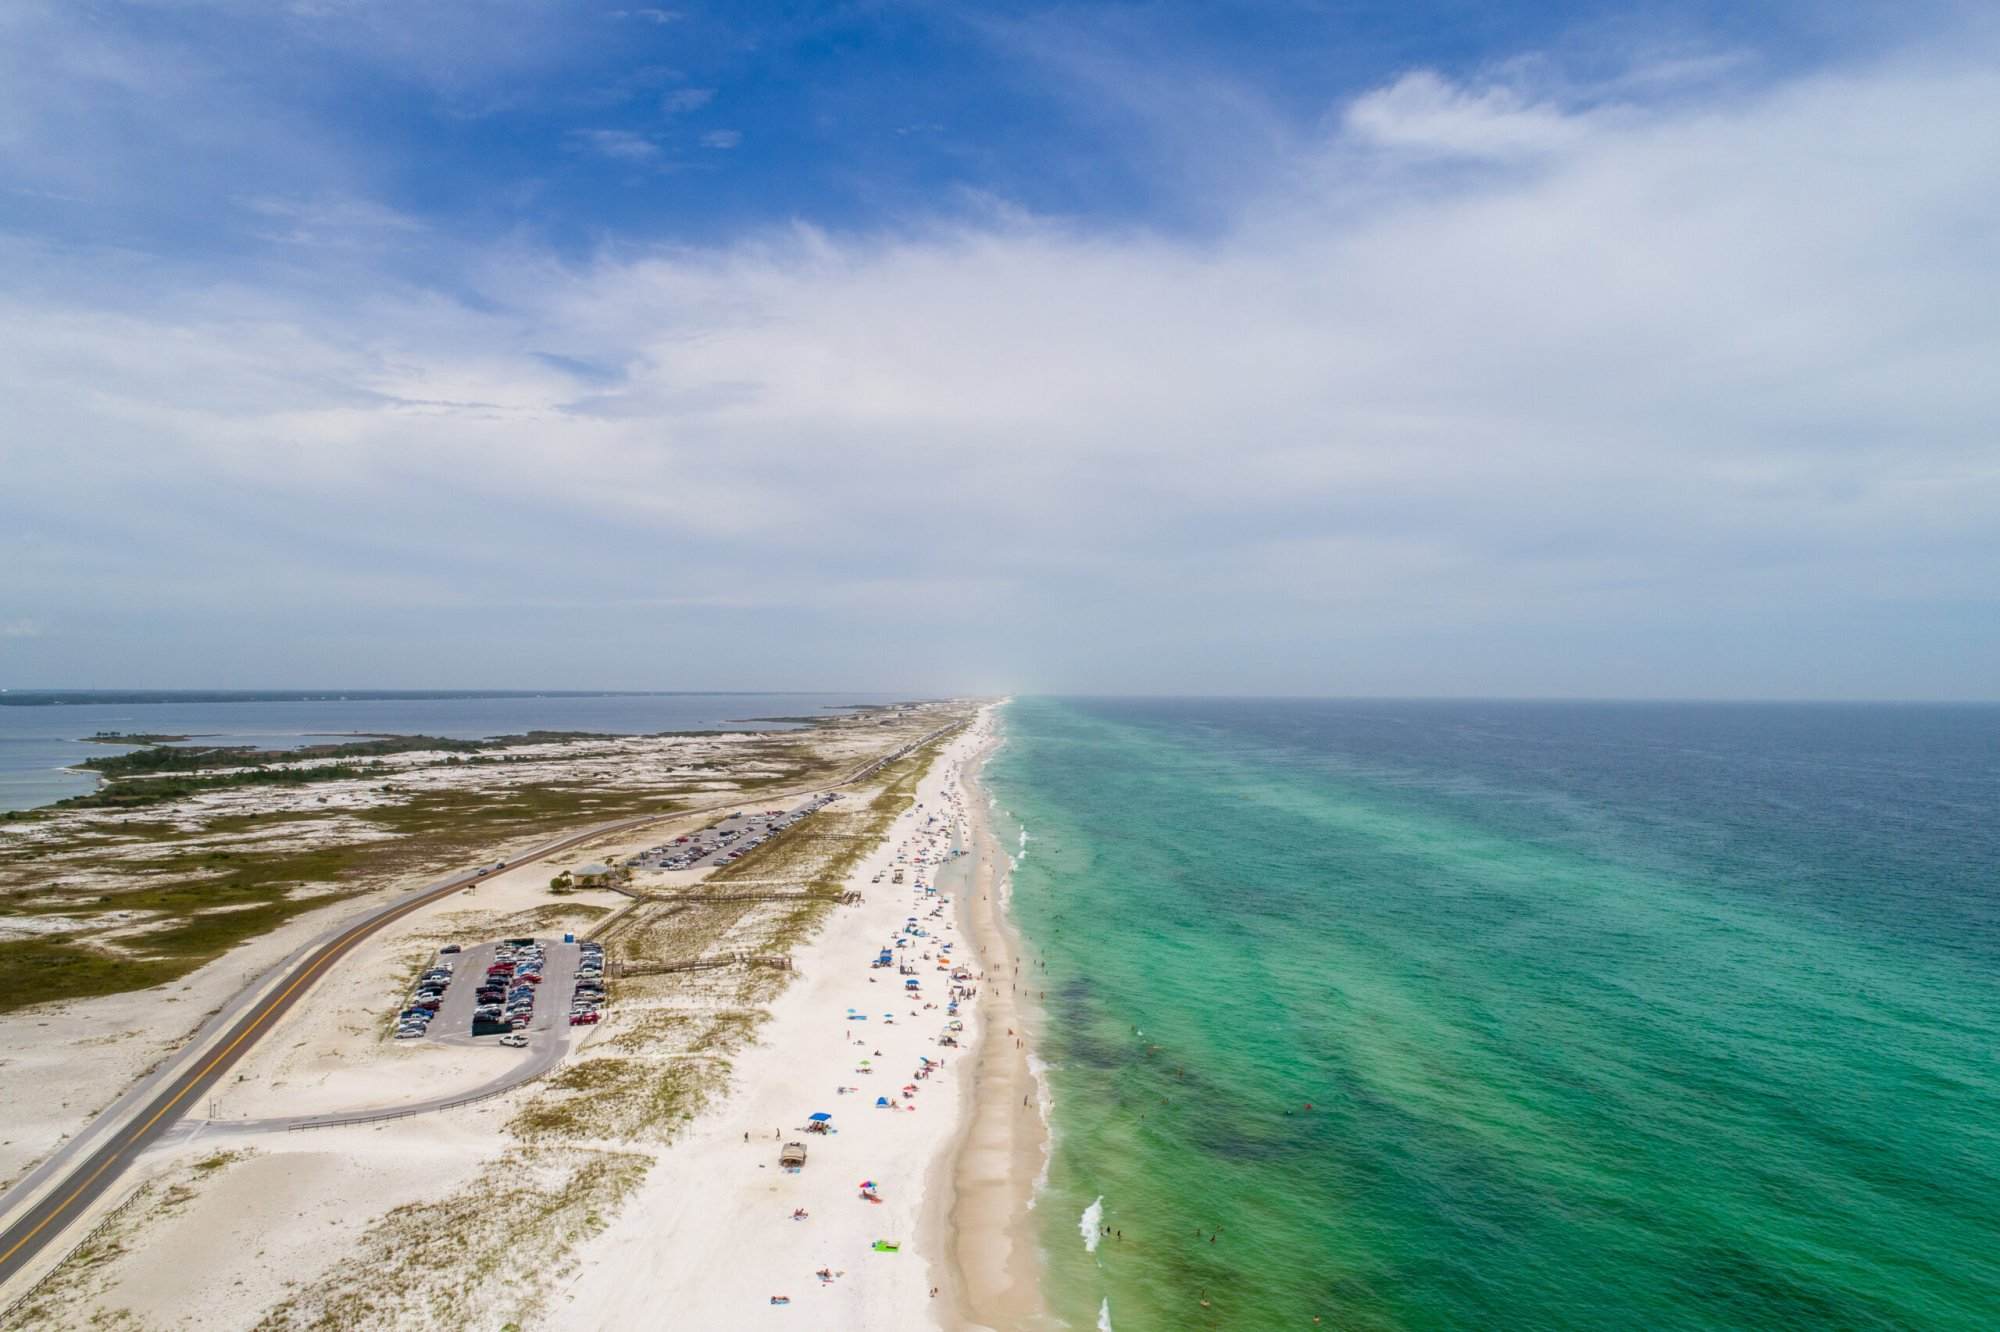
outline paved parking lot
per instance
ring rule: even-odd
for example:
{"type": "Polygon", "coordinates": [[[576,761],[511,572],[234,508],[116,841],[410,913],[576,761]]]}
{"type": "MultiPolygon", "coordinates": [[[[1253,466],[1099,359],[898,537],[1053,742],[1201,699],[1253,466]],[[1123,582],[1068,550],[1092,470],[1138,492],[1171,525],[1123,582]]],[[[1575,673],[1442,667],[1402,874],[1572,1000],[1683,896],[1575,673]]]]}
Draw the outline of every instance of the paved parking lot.
{"type": "Polygon", "coordinates": [[[838,798],[830,793],[817,795],[788,810],[741,810],[680,840],[646,850],[626,863],[638,868],[692,870],[717,866],[780,833],[838,798]]]}
{"type": "MultiPolygon", "coordinates": [[[[498,941],[471,946],[456,956],[454,976],[426,1039],[465,1044],[494,1044],[498,1037],[472,1037],[471,1024],[477,1002],[476,993],[488,967],[493,963],[498,941]]],[[[545,966],[527,1033],[533,1041],[539,1033],[559,1027],[565,1038],[580,945],[542,938],[545,966]]]]}

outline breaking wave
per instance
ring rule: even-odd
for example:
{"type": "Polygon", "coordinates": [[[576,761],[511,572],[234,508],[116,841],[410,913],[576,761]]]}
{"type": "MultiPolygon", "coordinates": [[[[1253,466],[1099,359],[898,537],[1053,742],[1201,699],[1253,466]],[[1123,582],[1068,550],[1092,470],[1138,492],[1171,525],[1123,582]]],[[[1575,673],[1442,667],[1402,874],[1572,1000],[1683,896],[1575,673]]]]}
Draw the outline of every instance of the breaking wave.
{"type": "Polygon", "coordinates": [[[1097,1250],[1102,1231],[1103,1204],[1104,1198],[1100,1195],[1083,1211],[1079,1223],[1079,1230],[1087,1251],[1094,1254],[1097,1250]]]}

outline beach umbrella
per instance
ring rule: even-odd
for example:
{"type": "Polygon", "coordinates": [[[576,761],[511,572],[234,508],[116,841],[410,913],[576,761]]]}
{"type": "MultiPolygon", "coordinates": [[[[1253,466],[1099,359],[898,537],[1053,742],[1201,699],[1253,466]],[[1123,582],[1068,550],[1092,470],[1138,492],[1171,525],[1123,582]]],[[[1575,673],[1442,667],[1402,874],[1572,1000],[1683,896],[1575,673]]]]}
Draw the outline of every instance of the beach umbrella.
{"type": "Polygon", "coordinates": [[[809,1120],[815,1122],[822,1122],[829,1121],[833,1116],[827,1112],[816,1112],[809,1116],[809,1120]]]}

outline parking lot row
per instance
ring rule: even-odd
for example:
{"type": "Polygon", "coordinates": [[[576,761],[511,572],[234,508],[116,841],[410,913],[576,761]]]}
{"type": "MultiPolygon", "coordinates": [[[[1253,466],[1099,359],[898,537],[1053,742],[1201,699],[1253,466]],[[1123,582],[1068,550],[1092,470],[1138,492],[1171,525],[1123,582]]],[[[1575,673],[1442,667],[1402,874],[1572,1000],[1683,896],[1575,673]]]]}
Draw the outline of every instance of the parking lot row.
{"type": "Polygon", "coordinates": [[[575,945],[519,938],[465,948],[455,943],[445,945],[418,979],[409,1003],[397,1014],[396,1039],[498,1037],[500,1044],[516,1047],[529,1045],[529,1029],[542,1030],[558,1024],[553,1015],[567,1003],[566,1025],[589,1025],[600,1021],[606,998],[603,945],[591,942],[575,945]]]}
{"type": "Polygon", "coordinates": [[[639,869],[689,870],[731,863],[839,797],[834,793],[822,793],[789,810],[737,811],[702,829],[641,852],[625,861],[627,865],[639,869]]]}

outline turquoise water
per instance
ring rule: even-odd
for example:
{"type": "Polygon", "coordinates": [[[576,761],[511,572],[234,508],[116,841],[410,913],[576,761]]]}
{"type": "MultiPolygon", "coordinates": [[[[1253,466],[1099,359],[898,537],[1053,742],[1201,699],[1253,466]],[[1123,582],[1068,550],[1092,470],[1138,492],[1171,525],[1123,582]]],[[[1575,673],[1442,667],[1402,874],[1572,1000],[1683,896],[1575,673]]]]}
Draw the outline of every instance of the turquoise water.
{"type": "Polygon", "coordinates": [[[995,803],[1028,833],[1013,895],[1046,1008],[1057,1145],[1039,1215],[1057,1309],[1072,1326],[1121,1328],[1326,1328],[1983,1329],[2000,1326],[2000,708],[1020,701],[1004,715],[1009,741],[988,770],[995,803]],[[1101,1222],[1123,1232],[1086,1249],[1078,1219],[1101,1197],[1101,1222]]]}

